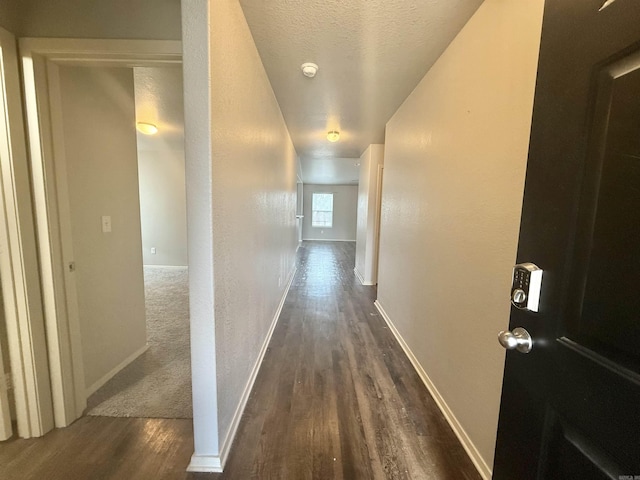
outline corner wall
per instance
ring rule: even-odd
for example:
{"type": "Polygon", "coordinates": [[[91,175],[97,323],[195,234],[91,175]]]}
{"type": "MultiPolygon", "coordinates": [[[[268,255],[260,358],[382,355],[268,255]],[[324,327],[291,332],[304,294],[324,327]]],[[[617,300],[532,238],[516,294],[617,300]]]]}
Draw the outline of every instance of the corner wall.
{"type": "MultiPolygon", "coordinates": [[[[296,180],[297,156],[279,107],[239,3],[235,0],[222,0],[214,3],[216,8],[211,17],[212,141],[213,217],[217,373],[220,440],[227,439],[235,426],[238,407],[246,400],[248,383],[255,372],[260,353],[295,265],[296,237],[296,180]]],[[[224,442],[221,449],[230,447],[224,442]]]]}
{"type": "Polygon", "coordinates": [[[496,333],[508,326],[510,278],[516,252],[542,20],[543,0],[512,1],[486,0],[387,124],[382,208],[378,298],[379,304],[406,343],[454,421],[465,446],[487,478],[493,461],[505,351],[496,342],[496,333]]]}
{"type": "Polygon", "coordinates": [[[355,185],[322,185],[304,184],[303,193],[303,206],[304,216],[302,226],[302,240],[347,241],[355,241],[356,237],[356,224],[358,187],[355,185]],[[312,227],[312,197],[313,193],[333,193],[333,225],[331,228],[325,227],[312,227]]]}
{"type": "Polygon", "coordinates": [[[283,118],[240,6],[237,0],[183,2],[186,144],[190,273],[191,297],[195,451],[189,470],[194,471],[219,471],[226,458],[279,308],[295,266],[296,236],[296,179],[297,157],[283,118]],[[207,287],[213,287],[213,304],[207,297],[207,287]]]}

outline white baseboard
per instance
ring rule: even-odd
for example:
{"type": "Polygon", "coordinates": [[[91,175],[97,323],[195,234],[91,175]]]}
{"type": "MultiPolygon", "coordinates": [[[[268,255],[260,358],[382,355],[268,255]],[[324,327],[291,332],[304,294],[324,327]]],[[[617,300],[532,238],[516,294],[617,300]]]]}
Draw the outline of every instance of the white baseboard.
{"type": "Polygon", "coordinates": [[[87,388],[86,387],[85,393],[87,398],[94,393],[105,384],[118,373],[145,352],[146,352],[150,345],[146,344],[142,347],[129,356],[119,364],[106,374],[87,388]]]}
{"type": "Polygon", "coordinates": [[[221,460],[219,456],[205,455],[198,455],[194,453],[191,458],[190,464],[188,466],[186,470],[190,472],[219,473],[223,471],[221,460]]]}
{"type": "Polygon", "coordinates": [[[377,299],[374,304],[387,324],[423,382],[451,427],[475,466],[481,476],[485,480],[490,480],[492,476],[492,470],[484,460],[464,429],[435,386],[395,326],[377,299]]]}
{"type": "Polygon", "coordinates": [[[226,462],[242,416],[261,365],[277,323],[291,285],[296,272],[295,265],[288,280],[282,297],[273,318],[269,329],[251,373],[231,422],[229,430],[224,440],[221,445],[219,458],[222,469],[226,462]]]}
{"type": "Polygon", "coordinates": [[[358,268],[354,268],[354,272],[357,278],[363,286],[372,286],[376,284],[372,282],[366,282],[364,279],[364,278],[357,269],[358,268]]]}
{"type": "Polygon", "coordinates": [[[356,239],[351,239],[353,240],[347,239],[338,239],[318,238],[304,238],[303,241],[316,241],[337,242],[356,242],[356,239]]]}
{"type": "Polygon", "coordinates": [[[188,265],[170,265],[150,264],[144,264],[143,267],[153,267],[168,268],[172,268],[181,269],[188,268],[188,265]]]}

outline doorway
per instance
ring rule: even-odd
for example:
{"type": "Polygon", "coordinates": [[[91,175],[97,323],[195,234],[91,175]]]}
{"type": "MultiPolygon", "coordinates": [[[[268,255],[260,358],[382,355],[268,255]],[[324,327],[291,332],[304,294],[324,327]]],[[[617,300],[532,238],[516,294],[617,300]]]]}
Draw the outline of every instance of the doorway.
{"type": "Polygon", "coordinates": [[[144,312],[146,319],[146,342],[140,353],[116,373],[89,390],[87,414],[93,416],[164,418],[192,418],[190,372],[188,285],[184,143],[184,119],[182,103],[182,70],[180,66],[166,67],[137,67],[120,71],[130,79],[132,73],[135,98],[137,176],[141,237],[133,254],[140,253],[144,288],[144,312]]]}
{"type": "MultiPolygon", "coordinates": [[[[29,135],[32,157],[32,170],[46,323],[49,333],[49,352],[55,423],[58,427],[67,426],[85,411],[88,387],[94,388],[146,351],[142,249],[136,161],[126,167],[133,171],[133,175],[117,175],[122,162],[116,148],[126,145],[137,159],[132,67],[175,67],[181,65],[181,43],[169,41],[127,41],[23,39],[21,43],[29,135]],[[89,366],[83,357],[89,343],[84,336],[80,314],[86,310],[81,292],[91,291],[91,283],[100,287],[93,290],[94,299],[109,309],[122,311],[129,321],[118,320],[127,337],[127,349],[119,352],[119,363],[105,361],[114,342],[94,337],[98,362],[89,366]],[[60,89],[68,80],[76,87],[92,81],[112,96],[109,122],[92,117],[94,112],[108,107],[82,112],[82,105],[66,105],[60,89]],[[77,151],[68,151],[62,138],[78,135],[78,130],[69,128],[61,119],[66,108],[78,127],[84,127],[86,132],[107,130],[109,135],[95,135],[93,144],[84,137],[77,140],[85,149],[78,159],[71,158],[77,151]],[[102,84],[87,71],[98,67],[109,71],[113,81],[102,84]],[[108,157],[90,169],[83,161],[104,150],[108,157]],[[68,69],[83,77],[80,85],[65,77],[68,69]],[[92,231],[92,239],[73,231],[87,225],[92,231]],[[103,195],[93,195],[94,202],[83,200],[83,195],[92,196],[92,189],[103,189],[103,195]],[[116,271],[121,280],[105,282],[106,273],[116,271]],[[123,180],[128,186],[125,193],[114,190],[118,180],[123,180]],[[88,260],[101,260],[100,267],[88,268],[88,260]],[[71,171],[67,163],[79,162],[79,171],[71,171]],[[128,70],[128,81],[118,70],[128,70]],[[127,121],[121,116],[124,111],[129,112],[127,121]],[[120,131],[123,135],[122,140],[114,133],[120,131]],[[82,220],[73,222],[73,216],[82,220]],[[128,90],[131,98],[123,94],[128,90]]],[[[109,325],[110,332],[122,336],[117,327],[109,325]]],[[[98,318],[97,324],[107,325],[98,318]]],[[[98,100],[87,98],[85,103],[98,100]]]]}
{"type": "Polygon", "coordinates": [[[524,286],[514,278],[509,332],[501,332],[502,345],[509,350],[506,359],[493,479],[549,479],[566,478],[599,479],[636,478],[640,472],[637,435],[640,428],[640,357],[637,346],[640,336],[638,283],[640,259],[640,137],[637,132],[640,121],[640,31],[640,6],[635,2],[548,0],[545,8],[517,262],[535,262],[543,271],[541,286],[536,290],[523,271],[524,286]],[[539,293],[539,308],[528,309],[522,301],[539,293]]]}

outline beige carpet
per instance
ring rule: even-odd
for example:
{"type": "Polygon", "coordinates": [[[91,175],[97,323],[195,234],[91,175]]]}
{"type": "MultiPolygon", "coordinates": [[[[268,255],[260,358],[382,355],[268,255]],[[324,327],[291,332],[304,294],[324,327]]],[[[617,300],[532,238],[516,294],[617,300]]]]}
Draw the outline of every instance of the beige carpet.
{"type": "Polygon", "coordinates": [[[187,267],[171,267],[145,266],[145,297],[147,321],[147,330],[149,349],[142,355],[114,377],[88,399],[87,415],[94,416],[161,418],[192,418],[192,410],[190,370],[188,288],[187,267]]]}

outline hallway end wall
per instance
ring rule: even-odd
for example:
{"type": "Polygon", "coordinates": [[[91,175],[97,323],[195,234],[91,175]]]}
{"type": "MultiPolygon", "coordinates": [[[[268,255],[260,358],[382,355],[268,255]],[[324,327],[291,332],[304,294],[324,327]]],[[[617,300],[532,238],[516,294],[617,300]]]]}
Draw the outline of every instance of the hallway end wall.
{"type": "Polygon", "coordinates": [[[303,189],[303,208],[304,216],[302,224],[302,240],[339,241],[356,241],[356,227],[358,185],[324,185],[304,184],[303,189]],[[312,227],[312,197],[314,193],[333,193],[333,223],[332,227],[312,227]]]}
{"type": "Polygon", "coordinates": [[[516,2],[486,0],[387,124],[381,227],[378,302],[398,331],[428,380],[439,395],[475,463],[487,477],[493,461],[505,353],[496,342],[496,333],[508,327],[510,279],[517,246],[542,20],[543,0],[516,2]],[[460,339],[473,339],[472,343],[460,343],[460,339]]]}

